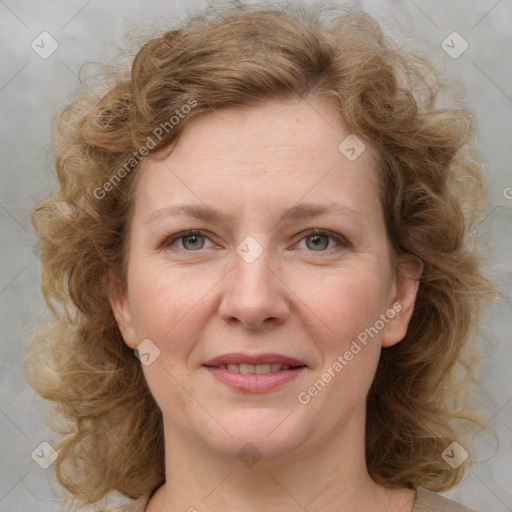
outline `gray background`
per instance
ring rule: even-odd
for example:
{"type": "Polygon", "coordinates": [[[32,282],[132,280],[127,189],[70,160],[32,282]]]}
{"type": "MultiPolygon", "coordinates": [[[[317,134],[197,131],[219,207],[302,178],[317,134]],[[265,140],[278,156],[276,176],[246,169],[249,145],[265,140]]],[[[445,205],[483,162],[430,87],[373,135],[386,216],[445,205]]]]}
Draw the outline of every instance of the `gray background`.
{"type": "MultiPolygon", "coordinates": [[[[47,317],[39,289],[40,266],[28,214],[34,202],[44,196],[53,180],[45,152],[49,139],[49,121],[53,112],[68,99],[77,86],[77,68],[85,62],[110,60],[123,44],[125,31],[143,21],[166,27],[175,19],[206,8],[206,0],[141,2],[132,0],[76,0],[68,1],[0,0],[0,95],[2,130],[1,145],[0,227],[1,231],[0,299],[1,303],[0,478],[0,511],[57,511],[56,486],[50,483],[51,469],[45,470],[31,462],[31,454],[41,442],[54,439],[44,424],[44,404],[26,384],[21,368],[22,354],[32,328],[47,317]],[[31,42],[43,31],[48,31],[60,46],[49,58],[43,60],[31,47],[31,42]]],[[[473,457],[491,458],[477,466],[463,483],[445,494],[476,509],[499,512],[512,511],[512,379],[511,375],[512,281],[512,175],[510,164],[512,157],[512,0],[463,1],[392,0],[362,2],[363,6],[408,46],[420,48],[429,55],[437,68],[456,81],[460,91],[479,118],[477,145],[485,161],[489,190],[486,217],[478,229],[489,232],[495,255],[488,265],[504,290],[485,324],[482,342],[485,358],[481,377],[489,392],[484,396],[486,416],[499,441],[497,449],[483,436],[477,436],[470,451],[473,457]],[[455,30],[469,43],[468,49],[456,59],[446,54],[440,43],[455,30]]]]}

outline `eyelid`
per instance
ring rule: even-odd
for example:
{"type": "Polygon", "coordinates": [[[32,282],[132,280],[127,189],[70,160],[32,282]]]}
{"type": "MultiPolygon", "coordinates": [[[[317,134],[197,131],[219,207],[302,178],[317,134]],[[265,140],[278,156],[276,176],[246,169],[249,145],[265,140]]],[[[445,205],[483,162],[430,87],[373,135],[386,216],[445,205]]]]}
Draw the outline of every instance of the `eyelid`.
{"type": "MultiPolygon", "coordinates": [[[[297,243],[303,240],[309,236],[321,235],[332,239],[336,241],[340,246],[345,247],[349,247],[350,243],[347,238],[342,235],[329,230],[318,228],[311,228],[304,231],[299,234],[300,238],[297,243]]],[[[321,253],[329,252],[329,250],[325,250],[323,251],[309,251],[312,252],[317,252],[321,253]]]]}
{"type": "MultiPolygon", "coordinates": [[[[299,233],[296,237],[300,237],[294,245],[297,244],[309,236],[321,235],[330,238],[338,243],[339,246],[346,247],[350,247],[350,242],[342,235],[325,229],[315,228],[310,228],[299,233]]],[[[199,229],[192,229],[179,232],[175,234],[165,237],[158,245],[159,250],[168,247],[170,247],[177,241],[188,236],[198,235],[208,239],[213,243],[206,231],[199,229]]],[[[331,248],[331,249],[320,251],[308,251],[311,252],[326,253],[336,248],[331,248]]],[[[182,249],[185,252],[198,252],[201,250],[195,251],[189,251],[182,249]]]]}
{"type": "MultiPolygon", "coordinates": [[[[160,249],[164,249],[171,246],[177,241],[181,239],[186,237],[195,235],[204,237],[211,241],[212,241],[210,237],[206,231],[198,229],[191,229],[189,230],[185,230],[169,236],[164,237],[163,240],[156,246],[160,249]]],[[[181,249],[185,252],[200,252],[198,251],[186,251],[185,249],[181,249]]]]}

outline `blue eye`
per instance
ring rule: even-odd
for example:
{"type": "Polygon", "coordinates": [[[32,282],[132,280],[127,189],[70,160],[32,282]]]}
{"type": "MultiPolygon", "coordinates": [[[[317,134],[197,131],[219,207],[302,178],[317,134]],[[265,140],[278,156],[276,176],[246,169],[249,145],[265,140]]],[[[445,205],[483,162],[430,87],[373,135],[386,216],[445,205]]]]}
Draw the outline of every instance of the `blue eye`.
{"type": "Polygon", "coordinates": [[[179,233],[171,237],[164,241],[164,246],[171,246],[176,242],[181,240],[181,248],[192,252],[203,248],[205,244],[204,240],[208,238],[201,231],[197,230],[191,230],[179,233]]]}
{"type": "Polygon", "coordinates": [[[331,252],[331,250],[336,250],[345,249],[351,247],[351,243],[342,235],[323,229],[312,229],[305,233],[305,237],[300,241],[305,240],[306,248],[313,252],[331,252]],[[334,242],[330,246],[330,241],[334,242]]]}
{"type": "Polygon", "coordinates": [[[342,238],[338,236],[334,236],[326,233],[322,231],[318,230],[313,232],[302,239],[306,242],[306,247],[316,252],[323,252],[330,247],[329,246],[331,240],[335,240],[339,244],[346,245],[346,243],[342,243],[342,238]]]}
{"type": "MultiPolygon", "coordinates": [[[[350,243],[342,236],[325,230],[313,229],[306,233],[299,243],[305,241],[307,249],[313,252],[325,252],[336,247],[348,247],[350,243]],[[332,240],[335,244],[329,244],[332,240]]],[[[160,245],[161,248],[171,247],[174,246],[179,249],[182,249],[188,252],[194,252],[199,250],[205,248],[205,241],[210,239],[200,230],[188,230],[166,238],[160,245]]]]}

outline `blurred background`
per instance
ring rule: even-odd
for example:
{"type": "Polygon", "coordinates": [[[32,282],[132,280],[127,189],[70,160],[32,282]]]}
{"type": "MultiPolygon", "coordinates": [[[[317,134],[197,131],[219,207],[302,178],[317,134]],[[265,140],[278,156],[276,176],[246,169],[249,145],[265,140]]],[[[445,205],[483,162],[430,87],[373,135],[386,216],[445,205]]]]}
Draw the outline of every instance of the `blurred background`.
{"type": "MultiPolygon", "coordinates": [[[[35,236],[29,221],[30,208],[54,186],[51,157],[46,156],[51,115],[72,96],[78,86],[78,68],[85,62],[109,62],[123,46],[126,31],[143,23],[163,28],[216,4],[205,0],[186,1],[86,0],[0,0],[0,111],[2,127],[1,143],[0,206],[1,259],[0,272],[1,335],[0,380],[0,512],[52,512],[60,510],[56,498],[59,489],[52,480],[52,464],[46,469],[35,463],[38,454],[47,453],[54,437],[45,425],[45,405],[25,382],[22,368],[23,352],[33,328],[47,317],[39,288],[40,266],[35,236]]],[[[476,438],[469,457],[489,459],[475,467],[462,484],[444,494],[483,512],[504,512],[512,510],[512,330],[512,135],[512,0],[481,0],[472,3],[462,0],[383,0],[358,3],[383,24],[386,32],[406,46],[427,53],[437,69],[453,80],[455,91],[477,115],[480,124],[475,144],[484,158],[489,191],[485,217],[477,229],[489,233],[494,253],[487,266],[504,290],[485,324],[482,345],[485,357],[480,377],[489,391],[485,398],[485,415],[499,442],[497,447],[487,440],[476,438]]]]}

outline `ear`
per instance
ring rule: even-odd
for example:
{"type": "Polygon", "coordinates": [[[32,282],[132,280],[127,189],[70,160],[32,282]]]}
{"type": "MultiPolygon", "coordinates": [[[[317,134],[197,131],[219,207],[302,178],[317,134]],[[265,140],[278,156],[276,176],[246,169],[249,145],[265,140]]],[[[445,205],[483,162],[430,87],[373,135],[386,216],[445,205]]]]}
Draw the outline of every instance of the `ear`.
{"type": "Polygon", "coordinates": [[[393,288],[394,293],[391,294],[392,299],[389,304],[388,312],[395,312],[396,314],[390,319],[385,328],[382,339],[382,347],[388,347],[393,346],[402,340],[406,335],[409,323],[413,313],[419,285],[419,280],[423,270],[423,264],[419,258],[407,254],[400,257],[399,267],[393,288]]]}
{"type": "Polygon", "coordinates": [[[110,271],[107,280],[107,285],[109,301],[118,326],[125,342],[130,348],[135,349],[138,345],[133,325],[133,321],[126,287],[122,284],[120,276],[110,271]]]}

